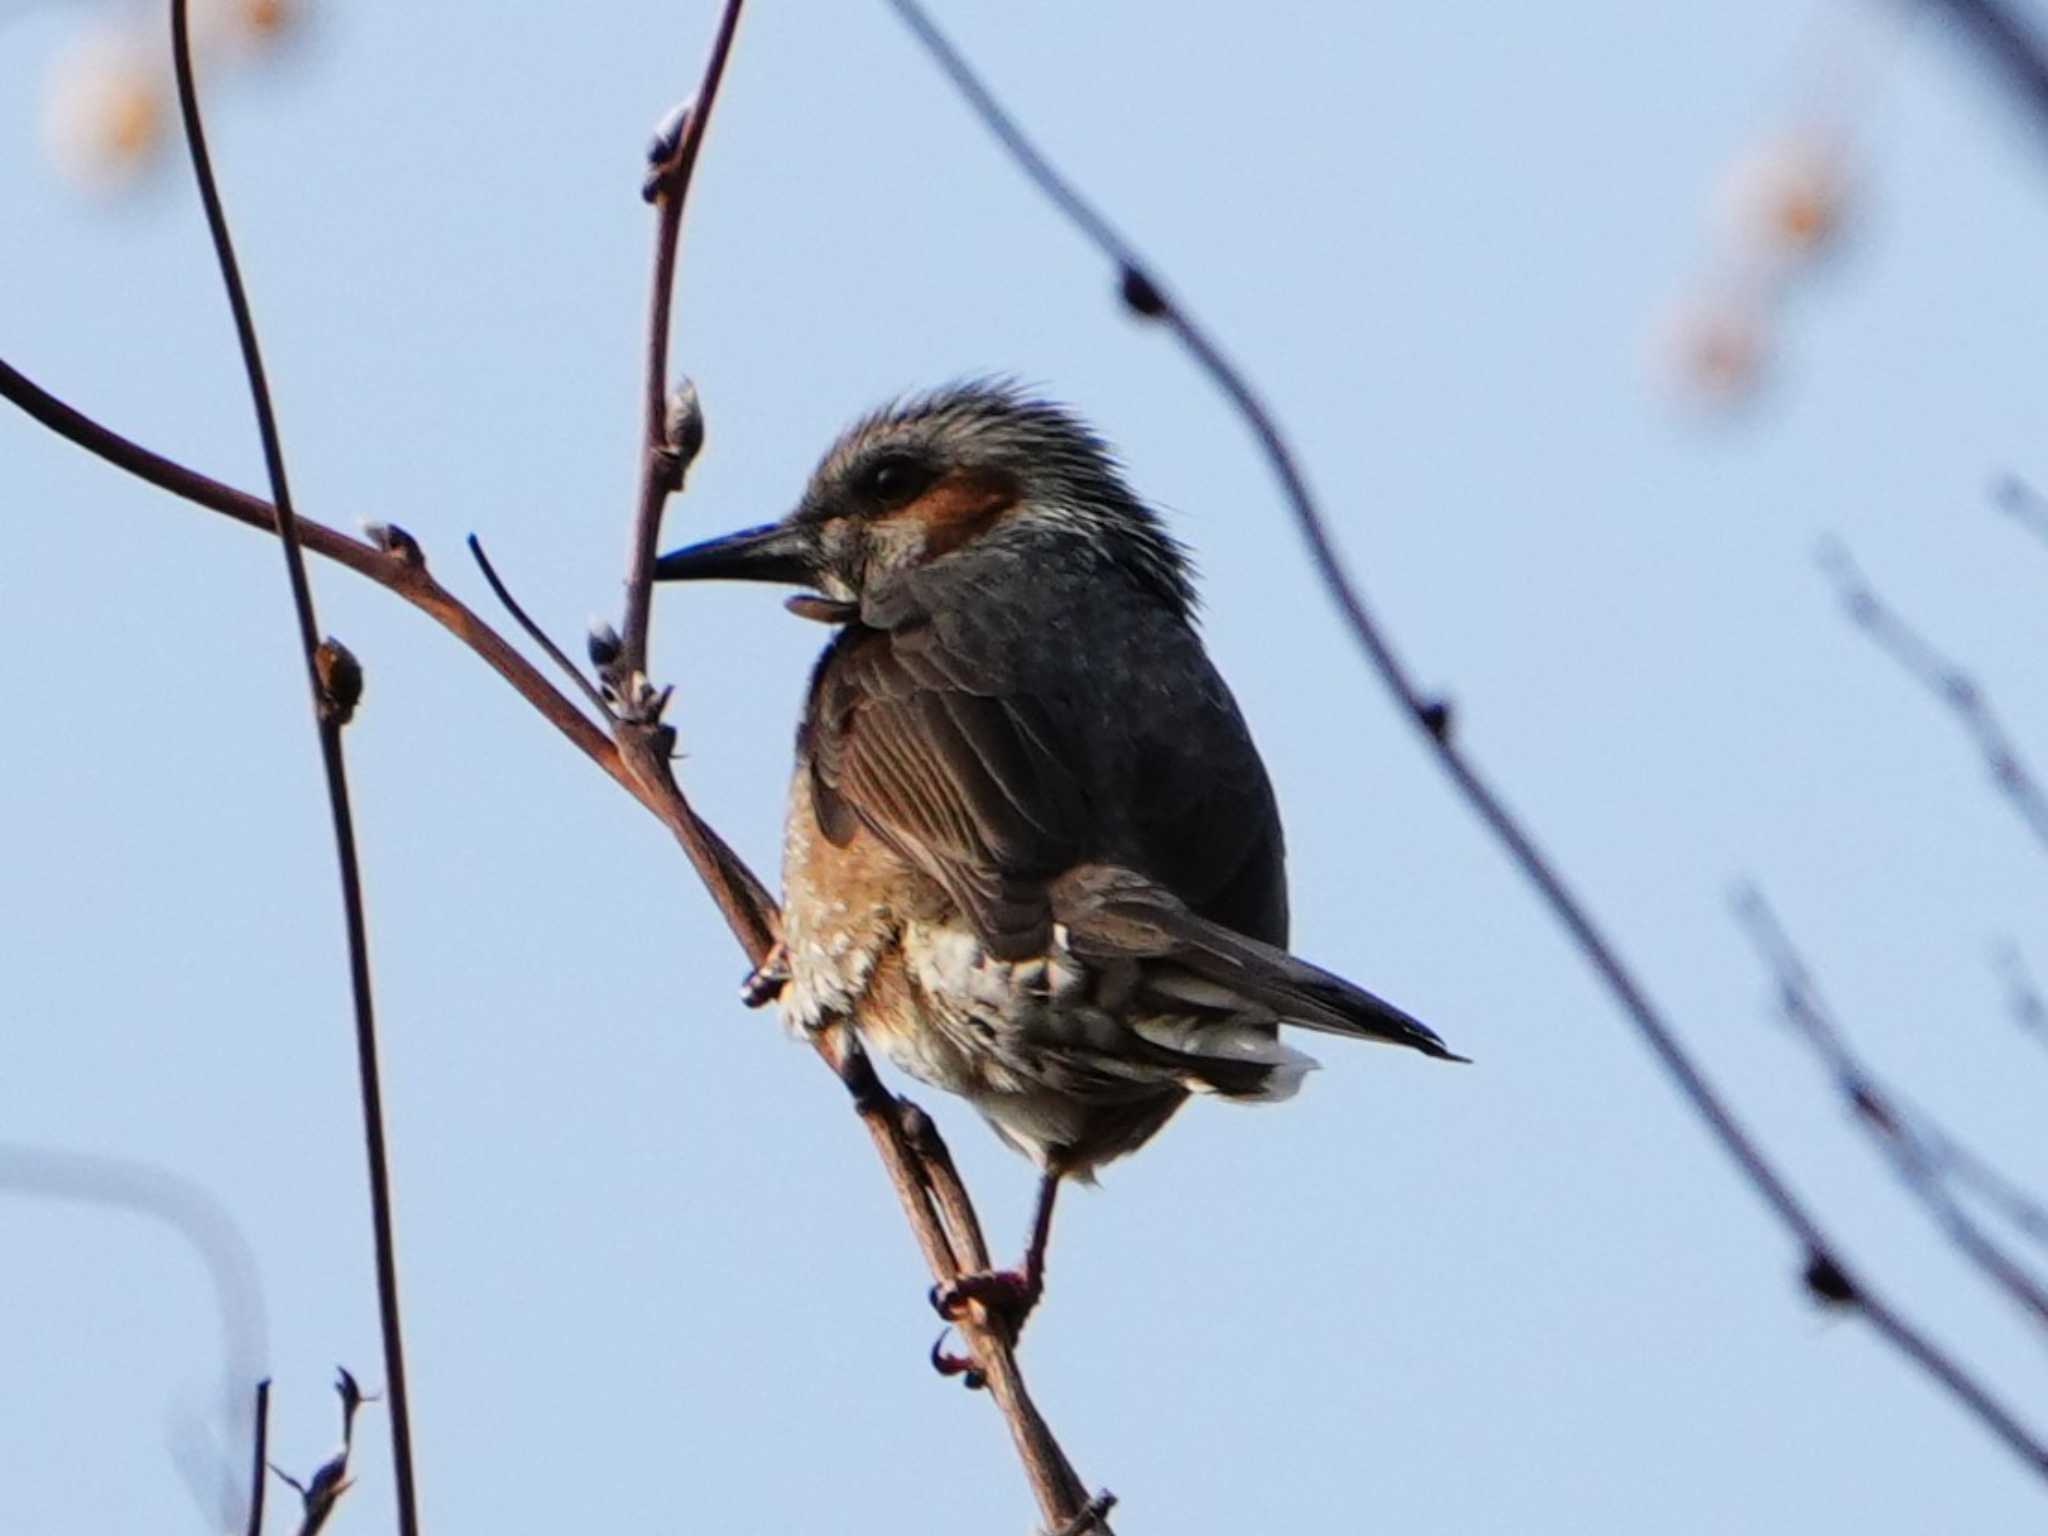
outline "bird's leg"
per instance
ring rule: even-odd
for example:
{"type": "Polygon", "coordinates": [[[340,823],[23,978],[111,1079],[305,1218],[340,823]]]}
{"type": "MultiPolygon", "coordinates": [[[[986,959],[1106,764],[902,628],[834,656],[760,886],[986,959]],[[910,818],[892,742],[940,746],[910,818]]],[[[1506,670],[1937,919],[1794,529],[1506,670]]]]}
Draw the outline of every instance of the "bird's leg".
{"type": "Polygon", "coordinates": [[[1045,1258],[1061,1175],[1049,1171],[1041,1179],[1030,1240],[1019,1267],[960,1275],[949,1283],[933,1288],[933,1305],[948,1320],[959,1317],[970,1303],[979,1303],[990,1315],[991,1319],[1014,1342],[1043,1292],[1045,1258]]]}

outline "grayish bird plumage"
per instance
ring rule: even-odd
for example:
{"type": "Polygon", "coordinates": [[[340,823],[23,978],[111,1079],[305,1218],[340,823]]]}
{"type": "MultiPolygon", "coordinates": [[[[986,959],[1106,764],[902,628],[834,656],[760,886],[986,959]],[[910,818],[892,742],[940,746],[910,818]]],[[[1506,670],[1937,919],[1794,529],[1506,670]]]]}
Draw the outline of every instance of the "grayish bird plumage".
{"type": "Polygon", "coordinates": [[[911,1075],[964,1095],[1050,1175],[1080,1175],[1148,1140],[1193,1091],[1246,1101],[1287,1097],[1313,1062],[1278,1041],[1280,1023],[1451,1055],[1431,1031],[1380,999],[1285,952],[1288,918],[1281,822],[1260,756],[1194,625],[1195,597],[1186,552],[1125,482],[1109,448],[1073,415],[1002,383],[969,383],[901,400],[856,423],[826,454],[788,519],[665,557],[659,575],[765,577],[814,589],[791,606],[839,627],[814,671],[800,732],[785,849],[786,1015],[806,1028],[843,1015],[911,1075]]]}

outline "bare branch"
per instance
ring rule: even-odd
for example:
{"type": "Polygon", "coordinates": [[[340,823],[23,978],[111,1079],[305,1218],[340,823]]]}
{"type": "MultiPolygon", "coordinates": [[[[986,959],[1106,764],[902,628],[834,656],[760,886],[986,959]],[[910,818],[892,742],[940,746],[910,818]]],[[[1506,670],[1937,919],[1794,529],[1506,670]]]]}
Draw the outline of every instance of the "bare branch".
{"type": "Polygon", "coordinates": [[[253,1467],[245,1531],[247,1536],[261,1536],[267,1486],[266,1470],[267,1466],[268,1414],[271,1381],[266,1377],[257,1383],[255,1390],[253,1442],[253,1467]]]}
{"type": "Polygon", "coordinates": [[[1999,507],[2042,540],[2048,541],[2048,498],[2026,481],[2015,475],[2009,475],[2002,478],[1994,488],[1994,498],[1999,507]]]}
{"type": "Polygon", "coordinates": [[[467,537],[468,547],[495,596],[530,638],[580,689],[602,719],[610,719],[610,710],[603,696],[568,656],[526,612],[513,596],[494,568],[476,534],[467,537]]]}
{"type": "Polygon", "coordinates": [[[206,144],[193,71],[186,0],[171,0],[172,49],[181,117],[196,180],[233,317],[256,416],[299,631],[327,784],[345,911],[373,1223],[380,1320],[391,1411],[393,1460],[401,1536],[417,1536],[418,1528],[389,1181],[364,912],[341,733],[360,687],[360,674],[348,658],[355,685],[345,703],[334,690],[334,660],[346,650],[322,644],[259,343],[206,144]]]}
{"type": "Polygon", "coordinates": [[[1819,563],[1832,580],[1853,623],[1949,709],[1972,736],[1997,789],[2012,805],[2044,848],[2048,850],[2048,798],[1973,678],[1941,653],[1878,596],[1840,539],[1825,539],[1816,554],[1819,563]]]}
{"type": "Polygon", "coordinates": [[[1718,1144],[1807,1255],[1808,1271],[1831,1274],[1878,1332],[1949,1392],[2039,1474],[2048,1478],[2048,1449],[1964,1370],[1855,1277],[1818,1221],[1737,1120],[1576,896],[1456,744],[1448,706],[1418,690],[1342,567],[1329,534],[1282,433],[1244,379],[1117,231],[1055,171],[995,100],[915,0],[888,1],[1041,191],[1115,264],[1122,301],[1136,314],[1162,322],[1246,421],[1270,463],[1324,585],[1364,655],[1475,814],[1503,846],[1620,1006],[1679,1093],[1708,1127],[1718,1144]]]}
{"type": "Polygon", "coordinates": [[[1969,1188],[1986,1204],[1997,1210],[2003,1219],[2039,1246],[2048,1247],[2048,1207],[1968,1146],[1960,1142],[1924,1112],[1908,1104],[1916,1130],[1927,1145],[1939,1168],[1958,1185],[1969,1188]]]}
{"type": "MultiPolygon", "coordinates": [[[[622,765],[616,745],[490,626],[431,577],[411,536],[387,527],[379,544],[361,543],[300,515],[296,520],[304,546],[370,579],[428,615],[480,657],[580,750],[658,817],[669,821],[674,807],[644,792],[622,765]]],[[[15,369],[0,360],[0,394],[62,436],[129,473],[252,528],[276,533],[276,512],[269,502],[228,486],[133,443],[48,393],[15,369]]],[[[737,857],[717,842],[716,858],[737,865],[737,857]]]]}
{"type": "MultiPolygon", "coordinates": [[[[750,952],[764,958],[774,938],[772,897],[713,829],[698,821],[677,792],[645,788],[625,767],[616,744],[489,625],[432,577],[409,534],[391,529],[379,544],[362,543],[301,516],[296,519],[304,546],[372,580],[427,614],[475,653],[580,750],[671,829],[694,859],[702,858],[720,889],[737,893],[734,906],[720,906],[750,952]]],[[[276,533],[276,511],[269,502],[213,479],[132,442],[54,396],[0,360],[0,394],[58,434],[133,475],[252,528],[276,533]]]]}
{"type": "Polygon", "coordinates": [[[2034,31],[2011,7],[1996,0],[1933,0],[1932,8],[1953,18],[1994,64],[2003,71],[2010,86],[2020,95],[2039,126],[2048,127],[2048,55],[2034,31]]]}
{"type": "Polygon", "coordinates": [[[663,510],[702,444],[703,428],[694,388],[686,380],[670,399],[667,361],[674,276],[682,218],[699,153],[721,83],[742,8],[742,0],[726,0],[695,98],[670,115],[651,146],[644,195],[656,206],[657,224],[647,332],[644,383],[644,431],[639,493],[630,546],[622,656],[625,673],[646,672],[653,577],[663,510]]]}
{"type": "Polygon", "coordinates": [[[1891,1165],[1900,1182],[1945,1233],[1957,1250],[1995,1286],[2042,1324],[2048,1326],[2048,1296],[2021,1265],[2001,1249],[1951,1195],[1939,1149],[1954,1142],[1944,1134],[1939,1141],[1925,1133],[1922,1118],[1900,1102],[1855,1053],[1821,995],[1805,963],[1759,889],[1745,883],[1733,895],[1733,910],[1772,976],[1782,1017],[1812,1050],[1833,1078],[1845,1103],[1891,1165]]]}
{"type": "Polygon", "coordinates": [[[1994,958],[2006,987],[2008,1011],[2017,1024],[2044,1046],[2048,1046],[2048,1002],[2035,984],[2018,947],[2009,941],[1999,946],[1994,958]]]}

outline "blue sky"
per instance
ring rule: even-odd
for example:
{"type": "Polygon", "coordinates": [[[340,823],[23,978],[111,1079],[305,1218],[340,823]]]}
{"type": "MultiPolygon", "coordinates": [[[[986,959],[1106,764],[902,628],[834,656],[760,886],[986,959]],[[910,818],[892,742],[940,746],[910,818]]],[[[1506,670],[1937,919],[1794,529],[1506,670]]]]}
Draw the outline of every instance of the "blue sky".
{"type": "MultiPolygon", "coordinates": [[[[1990,946],[2010,934],[2048,975],[2048,870],[1951,722],[1843,622],[1811,555],[1832,529],[1894,602],[1975,672],[2039,762],[2048,758],[2036,660],[2048,645],[2048,550],[1991,508],[1984,486],[2004,471],[2048,479],[2048,319],[2032,254],[2048,243],[2048,158],[1967,53],[1930,28],[1894,34],[1861,6],[1277,7],[1262,17],[1136,2],[942,11],[1022,116],[1210,321],[1290,425],[1351,562],[1420,677],[1454,697],[1466,737],[1726,1089],[1872,1275],[2013,1401],[2040,1403],[2040,1337],[1976,1285],[1889,1180],[1785,1032],[1725,900],[1738,875],[1765,885],[1870,1056],[2017,1175],[2043,1186],[2048,1060],[2005,1019],[1990,946]],[[1714,186],[1758,140],[1853,100],[1849,235],[1778,313],[1767,387],[1729,420],[1675,412],[1643,358],[1658,315],[1711,262],[1714,186]]],[[[987,370],[1031,380],[1094,418],[1201,559],[1211,645],[1265,750],[1289,825],[1297,947],[1427,1018],[1474,1067],[1333,1045],[1295,1103],[1259,1111],[1202,1104],[1064,1208],[1024,1365],[1084,1478],[1120,1493],[1126,1531],[1997,1529],[2040,1518],[2039,1484],[1854,1321],[1817,1315],[1796,1286],[1800,1257],[1765,1218],[1343,642],[1243,431],[1160,337],[1117,312],[1103,265],[1044,210],[878,6],[762,7],[744,25],[686,233],[674,357],[703,387],[711,446],[669,523],[675,541],[778,515],[838,427],[891,392],[987,370]]],[[[917,1255],[838,1085],[733,995],[742,962],[662,832],[441,632],[379,590],[320,568],[321,620],[363,659],[369,693],[348,739],[370,896],[425,1520],[441,1529],[1024,1530],[1030,1501],[994,1414],[923,1365],[935,1328],[917,1255]]],[[[0,1038],[0,1140],[133,1158],[204,1189],[245,1234],[267,1306],[275,1455],[307,1470],[334,1441],[333,1363],[381,1380],[333,861],[279,561],[265,540],[138,486],[10,414],[0,415],[0,683],[14,726],[0,761],[0,905],[8,1017],[0,1038]]],[[[630,502],[648,221],[636,190],[647,129],[697,73],[711,6],[507,7],[325,6],[277,64],[222,80],[209,121],[306,514],[402,522],[449,584],[490,609],[460,543],[474,529],[532,610],[566,639],[615,606],[630,502]]],[[[52,57],[96,12],[51,4],[0,19],[0,355],[139,440],[252,489],[261,461],[195,199],[177,174],[96,203],[50,171],[35,108],[52,57]]],[[[16,1531],[208,1528],[164,1448],[170,1408],[217,1380],[223,1355],[204,1268],[167,1230],[95,1208],[6,1201],[0,1525],[16,1531]]],[[[676,685],[687,789],[759,869],[772,871],[793,714],[818,634],[757,589],[664,592],[655,664],[676,685]]],[[[960,1106],[930,1097],[1001,1248],[1022,1238],[1032,1175],[960,1106]]],[[[342,1532],[388,1526],[383,1416],[372,1407],[342,1532]]]]}

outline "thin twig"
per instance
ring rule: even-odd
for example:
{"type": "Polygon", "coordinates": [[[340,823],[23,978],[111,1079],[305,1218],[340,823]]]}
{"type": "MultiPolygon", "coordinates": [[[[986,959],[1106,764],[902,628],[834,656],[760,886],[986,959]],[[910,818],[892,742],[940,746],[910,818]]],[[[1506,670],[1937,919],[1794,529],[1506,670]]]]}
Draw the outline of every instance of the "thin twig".
{"type": "Polygon", "coordinates": [[[614,739],[623,768],[641,798],[662,815],[754,965],[759,968],[775,942],[778,919],[773,899],[752,872],[697,816],[675,782],[669,762],[672,733],[658,721],[668,694],[651,690],[644,681],[654,562],[662,511],[688,465],[677,450],[695,451],[696,443],[674,444],[670,441],[665,389],[672,292],[681,220],[704,131],[713,109],[742,8],[742,0],[726,0],[695,98],[668,122],[654,147],[646,190],[657,209],[656,247],[646,346],[645,389],[646,420],[626,590],[626,614],[616,671],[620,704],[614,719],[614,739]]]}
{"type": "Polygon", "coordinates": [[[1833,1078],[1846,1104],[1892,1166],[1900,1182],[1969,1262],[2040,1324],[2048,1326],[2048,1293],[1976,1223],[1955,1199],[1948,1186],[1937,1143],[1923,1132],[1921,1121],[1855,1053],[1776,914],[1757,887],[1745,883],[1733,896],[1734,912],[1772,976],[1782,1017],[1812,1050],[1833,1078]]]}
{"type": "Polygon", "coordinates": [[[1916,1107],[1908,1105],[1916,1129],[1928,1146],[1938,1164],[1958,1185],[1971,1189],[1984,1203],[1995,1209],[2010,1225],[2042,1247],[2048,1247],[2048,1208],[1975,1150],[1961,1142],[1916,1107]]]}
{"type": "Polygon", "coordinates": [[[2009,801],[2044,848],[2048,850],[2048,798],[1973,678],[1941,653],[1877,594],[1843,543],[1831,536],[1818,547],[1817,560],[1834,584],[1852,622],[1951,711],[1972,737],[1997,789],[2009,801]]]}
{"type": "Polygon", "coordinates": [[[668,425],[668,355],[671,308],[681,223],[698,156],[717,97],[744,1],[726,0],[697,92],[655,148],[645,192],[656,208],[657,227],[647,329],[644,380],[644,426],[639,493],[631,535],[621,669],[628,674],[646,672],[653,578],[663,509],[687,465],[677,466],[668,425]]]}
{"type": "Polygon", "coordinates": [[[2001,509],[2040,539],[2048,542],[2048,498],[2023,479],[2015,475],[2006,475],[1994,486],[1994,500],[2001,509]]]}
{"type": "Polygon", "coordinates": [[[1993,958],[2006,987],[2008,1011],[2016,1023],[2039,1043],[2048,1046],[2048,1002],[2035,984],[2017,945],[2007,942],[2000,945],[1993,958]]]}
{"type": "Polygon", "coordinates": [[[268,1377],[257,1382],[255,1392],[253,1442],[253,1467],[245,1536],[261,1536],[267,1485],[267,1455],[268,1411],[271,1382],[268,1377]]]}
{"type": "Polygon", "coordinates": [[[1507,851],[1620,1006],[1679,1093],[1706,1124],[1723,1151],[1805,1251],[1809,1276],[1821,1275],[1854,1300],[1874,1328],[1944,1388],[2038,1473],[2048,1478],[2048,1449],[1976,1380],[1852,1274],[1834,1243],[1714,1090],[1675,1033],[1552,865],[1455,743],[1449,708],[1416,687],[1349,579],[1284,437],[1251,388],[1121,236],[1038,153],[914,0],[888,0],[1041,191],[1116,265],[1122,301],[1136,313],[1163,321],[1215,385],[1230,399],[1257,438],[1310,551],[1316,570],[1367,659],[1473,811],[1507,851]]]}
{"type": "Polygon", "coordinates": [[[193,72],[186,0],[171,0],[172,47],[181,117],[196,180],[233,317],[256,417],[297,621],[326,779],[339,865],[348,942],[373,1223],[379,1309],[392,1430],[392,1453],[401,1536],[417,1536],[417,1517],[390,1194],[365,921],[341,736],[347,706],[338,709],[323,677],[320,636],[259,343],[206,144],[193,72]]]}
{"type": "Polygon", "coordinates": [[[609,720],[611,712],[602,694],[581,670],[529,615],[513,596],[494,568],[476,535],[472,533],[467,538],[467,545],[493,593],[523,630],[582,692],[601,718],[609,720]]]}

